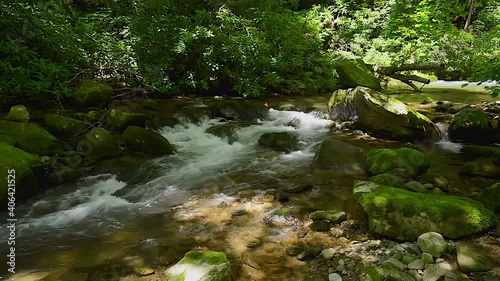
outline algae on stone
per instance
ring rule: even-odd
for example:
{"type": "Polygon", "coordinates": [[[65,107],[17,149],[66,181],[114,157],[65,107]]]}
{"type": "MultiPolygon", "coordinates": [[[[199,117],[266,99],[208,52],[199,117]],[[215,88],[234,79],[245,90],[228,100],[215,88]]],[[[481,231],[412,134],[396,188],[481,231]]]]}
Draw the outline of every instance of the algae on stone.
{"type": "Polygon", "coordinates": [[[14,139],[16,142],[18,147],[30,153],[37,154],[40,156],[57,154],[63,150],[62,144],[51,134],[43,128],[33,123],[25,123],[5,121],[0,121],[0,133],[7,135],[14,139]]]}
{"type": "Polygon", "coordinates": [[[85,126],[83,122],[79,120],[59,114],[55,113],[49,113],[44,115],[44,121],[49,131],[57,135],[69,136],[78,134],[84,130],[85,126]]]}
{"type": "Polygon", "coordinates": [[[29,111],[27,109],[24,105],[17,105],[11,107],[9,112],[6,118],[6,120],[10,121],[19,122],[23,122],[25,123],[29,121],[30,117],[29,111]]]}
{"type": "Polygon", "coordinates": [[[72,97],[74,102],[78,106],[84,107],[93,106],[97,106],[106,104],[110,99],[113,94],[113,88],[110,86],[105,84],[90,80],[84,80],[79,86],[74,93],[72,97]]]}
{"type": "Polygon", "coordinates": [[[376,90],[381,90],[380,80],[375,76],[372,69],[361,60],[344,60],[336,62],[335,66],[337,70],[339,77],[339,82],[343,87],[348,88],[354,88],[360,86],[362,86],[376,90]]]}
{"type": "Polygon", "coordinates": [[[122,154],[118,144],[111,133],[102,128],[94,128],[79,141],[77,145],[77,151],[87,154],[87,155],[99,158],[110,158],[119,156],[122,154]]]}
{"type": "Polygon", "coordinates": [[[356,176],[365,176],[366,172],[364,168],[364,153],[363,149],[354,145],[335,139],[327,139],[322,142],[316,153],[313,164],[315,169],[329,170],[337,174],[356,176]]]}
{"type": "Polygon", "coordinates": [[[410,178],[417,176],[426,172],[430,166],[430,162],[426,155],[416,150],[408,148],[401,148],[399,149],[373,149],[368,152],[366,156],[366,165],[369,172],[374,175],[388,173],[403,177],[410,178]]]}
{"type": "Polygon", "coordinates": [[[497,213],[500,213],[500,183],[496,183],[488,187],[482,191],[481,192],[478,198],[478,201],[482,203],[485,207],[497,213]]]}
{"type": "Polygon", "coordinates": [[[168,281],[230,281],[232,274],[231,265],[225,254],[221,252],[209,251],[204,252],[200,251],[190,251],[176,264],[165,271],[166,276],[168,281]]]}

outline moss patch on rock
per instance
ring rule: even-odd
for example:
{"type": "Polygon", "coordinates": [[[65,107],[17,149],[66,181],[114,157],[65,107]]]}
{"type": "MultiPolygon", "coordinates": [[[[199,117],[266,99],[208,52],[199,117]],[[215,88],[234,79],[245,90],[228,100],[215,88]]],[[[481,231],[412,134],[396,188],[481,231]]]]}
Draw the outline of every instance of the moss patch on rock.
{"type": "Polygon", "coordinates": [[[500,178],[500,168],[495,163],[493,159],[489,158],[479,158],[474,161],[465,163],[461,169],[460,174],[468,176],[479,176],[487,178],[500,178]]]}
{"type": "Polygon", "coordinates": [[[398,149],[373,149],[368,152],[366,156],[366,166],[369,172],[374,175],[387,173],[409,178],[417,176],[426,172],[430,166],[430,162],[426,155],[416,150],[408,148],[402,148],[398,149]]]}
{"type": "Polygon", "coordinates": [[[500,183],[496,183],[488,187],[481,192],[478,198],[478,201],[482,203],[485,207],[497,213],[500,213],[500,183]]]}
{"type": "Polygon", "coordinates": [[[170,144],[168,140],[161,135],[151,130],[138,127],[134,126],[130,126],[124,131],[123,136],[123,140],[125,145],[129,150],[139,152],[143,152],[149,154],[161,155],[168,154],[172,154],[174,151],[174,147],[170,144]]]}
{"type": "Polygon", "coordinates": [[[363,149],[354,145],[335,139],[329,139],[323,141],[317,151],[314,160],[314,168],[316,169],[329,170],[337,174],[357,176],[365,176],[366,172],[364,168],[364,153],[363,149]]]}
{"type": "Polygon", "coordinates": [[[17,105],[11,107],[9,112],[6,118],[6,120],[10,121],[19,122],[25,122],[25,123],[29,121],[30,117],[29,111],[27,109],[24,105],[17,105]]]}
{"type": "Polygon", "coordinates": [[[369,267],[365,270],[364,277],[363,281],[415,281],[412,277],[406,273],[398,270],[389,266],[382,267],[369,267]]]}
{"type": "Polygon", "coordinates": [[[75,104],[82,107],[97,106],[106,104],[110,99],[113,94],[113,88],[109,85],[90,80],[84,80],[79,86],[74,93],[72,97],[75,104]]]}
{"type": "Polygon", "coordinates": [[[147,120],[150,119],[148,115],[140,113],[128,112],[122,111],[117,109],[113,109],[108,112],[107,117],[108,121],[112,126],[113,131],[122,131],[129,126],[133,126],[144,127],[147,120]]]}
{"type": "Polygon", "coordinates": [[[437,232],[448,238],[455,239],[483,231],[495,225],[497,220],[493,212],[487,209],[478,202],[468,198],[455,196],[437,195],[416,193],[397,188],[386,186],[364,181],[356,181],[354,185],[354,194],[360,204],[368,215],[370,228],[375,232],[399,240],[414,240],[421,234],[432,231],[437,232]]]}
{"type": "Polygon", "coordinates": [[[49,113],[44,115],[44,121],[48,130],[54,134],[64,136],[68,136],[75,135],[81,132],[86,128],[83,122],[79,120],[59,114],[55,113],[49,113]]]}
{"type": "Polygon", "coordinates": [[[5,121],[0,121],[0,133],[7,135],[14,139],[16,142],[18,147],[30,153],[41,155],[55,155],[63,150],[62,144],[51,134],[43,128],[33,123],[25,123],[5,121]]]}
{"type": "Polygon", "coordinates": [[[77,151],[93,157],[100,158],[110,158],[120,156],[122,155],[121,151],[118,144],[112,134],[106,130],[102,128],[94,128],[79,141],[77,145],[77,151]]]}
{"type": "Polygon", "coordinates": [[[176,281],[187,281],[191,280],[204,281],[230,281],[232,274],[231,265],[225,254],[221,252],[209,251],[204,252],[198,251],[190,251],[176,264],[165,271],[165,273],[167,280],[176,281]]]}
{"type": "Polygon", "coordinates": [[[389,174],[378,174],[380,175],[376,175],[369,178],[369,181],[375,183],[394,187],[398,187],[400,188],[404,186],[405,180],[401,177],[389,174]]]}
{"type": "Polygon", "coordinates": [[[466,146],[461,149],[461,153],[463,154],[466,159],[471,160],[478,158],[484,157],[485,158],[489,158],[500,159],[500,147],[480,146],[466,146]]]}
{"type": "Polygon", "coordinates": [[[339,82],[343,88],[354,88],[358,86],[362,86],[376,90],[381,90],[380,80],[374,75],[373,70],[361,60],[344,60],[342,61],[338,61],[335,65],[336,69],[339,76],[339,82]]]}
{"type": "Polygon", "coordinates": [[[484,111],[480,109],[465,109],[455,114],[448,128],[448,133],[451,140],[458,141],[462,141],[472,143],[488,143],[492,137],[488,117],[484,111]]]}

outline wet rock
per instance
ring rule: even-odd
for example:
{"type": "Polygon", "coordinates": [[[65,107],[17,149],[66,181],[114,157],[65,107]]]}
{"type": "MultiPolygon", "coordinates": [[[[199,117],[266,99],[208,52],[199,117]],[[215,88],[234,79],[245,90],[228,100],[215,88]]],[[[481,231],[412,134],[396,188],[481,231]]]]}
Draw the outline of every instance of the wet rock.
{"type": "Polygon", "coordinates": [[[77,151],[93,157],[100,158],[110,158],[120,156],[122,155],[121,151],[117,142],[109,132],[102,128],[94,128],[79,141],[77,147],[77,151]]]}
{"type": "Polygon", "coordinates": [[[408,264],[408,268],[411,269],[419,270],[424,268],[425,264],[424,263],[421,259],[418,259],[408,264]]]}
{"type": "Polygon", "coordinates": [[[496,165],[493,159],[489,158],[479,158],[474,161],[465,163],[461,169],[460,174],[468,176],[479,176],[487,178],[500,178],[500,167],[496,165]]]}
{"type": "Polygon", "coordinates": [[[266,133],[262,135],[259,139],[259,144],[265,147],[278,151],[286,152],[288,153],[299,149],[299,141],[297,135],[289,132],[279,132],[277,133],[266,133]]]}
{"type": "Polygon", "coordinates": [[[448,187],[448,181],[445,177],[438,173],[432,171],[428,171],[420,178],[420,182],[425,183],[429,183],[438,188],[446,190],[448,187]]]}
{"type": "Polygon", "coordinates": [[[168,280],[185,281],[193,280],[208,281],[230,281],[232,273],[231,265],[225,254],[221,252],[207,251],[208,252],[190,251],[176,264],[165,271],[165,275],[168,280]]]}
{"type": "Polygon", "coordinates": [[[424,253],[426,252],[422,253],[421,259],[424,264],[425,265],[430,264],[434,262],[433,256],[429,253],[424,253]]]}
{"type": "Polygon", "coordinates": [[[286,192],[290,193],[294,193],[294,194],[298,193],[307,192],[317,187],[313,184],[298,184],[287,188],[286,191],[286,192]]]}
{"type": "Polygon", "coordinates": [[[381,90],[380,81],[374,75],[372,69],[361,60],[344,60],[342,61],[338,61],[335,66],[338,74],[339,74],[339,80],[341,84],[341,88],[354,88],[360,86],[362,86],[376,90],[381,90]]]}
{"type": "Polygon", "coordinates": [[[325,232],[330,230],[330,222],[325,220],[318,220],[320,221],[315,221],[309,226],[311,230],[319,232],[325,232]]]}
{"type": "Polygon", "coordinates": [[[205,132],[213,135],[218,137],[222,139],[227,139],[229,144],[231,144],[237,141],[238,139],[236,134],[236,130],[239,128],[238,124],[234,123],[222,123],[224,124],[219,124],[209,127],[205,132]]]}
{"type": "Polygon", "coordinates": [[[323,249],[323,247],[321,246],[314,246],[316,247],[311,247],[307,249],[298,255],[297,258],[298,260],[305,261],[314,259],[319,256],[323,249]]]}
{"type": "Polygon", "coordinates": [[[55,113],[49,113],[44,115],[44,122],[48,130],[54,134],[60,136],[73,136],[85,130],[86,126],[83,122],[77,119],[55,113]]]}
{"type": "Polygon", "coordinates": [[[364,168],[364,153],[363,149],[345,142],[335,139],[329,139],[323,141],[319,147],[314,159],[314,168],[318,169],[329,170],[338,174],[356,176],[363,176],[367,174],[364,168]]]}
{"type": "Polygon", "coordinates": [[[81,173],[79,169],[59,164],[54,168],[47,178],[48,182],[52,184],[61,184],[67,182],[71,182],[77,180],[81,175],[81,173]]]}
{"type": "Polygon", "coordinates": [[[437,258],[440,257],[447,252],[448,248],[448,243],[444,239],[440,233],[434,232],[428,232],[419,236],[417,242],[423,252],[426,252],[437,258]]]}
{"type": "Polygon", "coordinates": [[[333,118],[339,119],[342,121],[355,121],[356,128],[375,136],[404,141],[427,140],[438,140],[440,137],[439,129],[426,117],[398,100],[395,99],[367,88],[357,87],[358,88],[347,90],[339,90],[335,91],[329,101],[328,106],[333,118]]]}
{"type": "Polygon", "coordinates": [[[414,240],[423,233],[434,231],[453,239],[480,232],[496,224],[495,215],[478,202],[468,198],[453,196],[421,194],[364,181],[355,181],[353,194],[368,215],[370,229],[377,233],[399,240],[414,240]]]}
{"type": "Polygon", "coordinates": [[[314,221],[319,221],[324,220],[328,221],[332,224],[338,224],[347,219],[346,214],[345,212],[341,211],[333,211],[328,210],[324,211],[316,211],[310,214],[309,217],[310,218],[314,221]]]}
{"type": "Polygon", "coordinates": [[[463,154],[465,158],[469,160],[473,160],[479,158],[487,158],[500,159],[500,147],[478,146],[466,146],[461,149],[461,153],[463,154]]]}
{"type": "Polygon", "coordinates": [[[24,105],[17,105],[11,107],[9,112],[6,118],[6,120],[16,122],[22,122],[26,123],[29,121],[30,117],[29,111],[27,109],[24,105]]]}
{"type": "Polygon", "coordinates": [[[429,104],[435,103],[435,102],[431,97],[427,97],[420,103],[424,105],[429,104]]]}
{"type": "Polygon", "coordinates": [[[445,276],[446,272],[445,270],[441,268],[436,265],[432,264],[431,264],[427,266],[426,265],[423,276],[423,280],[430,281],[437,281],[444,276],[445,276]]]}
{"type": "Polygon", "coordinates": [[[441,112],[445,112],[452,107],[453,107],[453,103],[452,103],[448,101],[438,101],[434,107],[435,110],[441,112]]]}
{"type": "Polygon", "coordinates": [[[456,104],[454,105],[448,109],[447,110],[448,114],[449,113],[455,114],[465,109],[470,109],[471,107],[470,105],[466,104],[456,104]]]}
{"type": "Polygon", "coordinates": [[[255,122],[260,119],[260,120],[264,120],[267,115],[268,109],[262,104],[258,104],[254,102],[250,101],[239,100],[231,100],[217,101],[209,105],[210,110],[213,112],[214,117],[218,117],[223,118],[227,120],[235,120],[251,122],[255,122]]]}
{"type": "Polygon", "coordinates": [[[0,142],[0,172],[5,176],[2,176],[0,187],[0,202],[6,202],[8,195],[8,184],[7,179],[9,174],[9,170],[14,170],[16,183],[16,191],[15,195],[17,199],[33,195],[38,189],[38,181],[31,167],[37,166],[41,164],[39,158],[31,154],[2,142],[0,142]]]}
{"type": "Polygon", "coordinates": [[[297,232],[297,237],[300,238],[304,238],[307,234],[310,231],[306,228],[300,228],[297,232]]]}
{"type": "Polygon", "coordinates": [[[456,247],[458,264],[461,271],[466,272],[477,272],[488,271],[492,269],[495,265],[491,258],[485,255],[485,250],[479,247],[472,245],[464,243],[458,243],[456,247]]]}
{"type": "Polygon", "coordinates": [[[98,106],[106,104],[111,98],[113,94],[113,90],[111,86],[94,81],[88,80],[84,80],[76,90],[72,96],[73,101],[75,105],[83,107],[98,106]]]}
{"type": "Polygon", "coordinates": [[[407,254],[405,254],[401,259],[401,260],[403,263],[408,265],[409,264],[418,259],[418,257],[412,254],[411,255],[407,254]]]}
{"type": "Polygon", "coordinates": [[[491,135],[488,117],[482,110],[478,109],[466,109],[457,113],[453,118],[448,128],[448,133],[451,140],[456,141],[461,141],[471,143],[487,143],[491,139],[491,135]]]}
{"type": "Polygon", "coordinates": [[[138,127],[134,126],[130,126],[124,131],[123,136],[123,140],[125,145],[129,150],[139,152],[143,152],[148,154],[161,155],[170,154],[174,153],[174,148],[166,138],[159,134],[151,130],[138,127]]]}
{"type": "Polygon", "coordinates": [[[482,191],[481,192],[478,198],[478,201],[482,203],[485,207],[497,213],[500,213],[500,183],[496,183],[488,187],[482,191]]]}
{"type": "Polygon", "coordinates": [[[382,265],[382,266],[388,268],[386,267],[391,267],[400,271],[403,271],[405,268],[405,264],[402,262],[398,260],[393,258],[389,258],[389,259],[383,262],[382,265]]]}
{"type": "Polygon", "coordinates": [[[402,272],[394,268],[390,267],[368,267],[365,271],[364,276],[365,274],[366,281],[380,281],[387,280],[408,281],[414,281],[414,280],[411,276],[404,272],[402,272]]]}
{"type": "Polygon", "coordinates": [[[130,126],[144,127],[147,120],[150,119],[148,115],[140,113],[128,112],[117,109],[111,109],[107,114],[107,119],[113,131],[117,131],[119,132],[130,126]]]}
{"type": "Polygon", "coordinates": [[[287,254],[290,256],[298,256],[300,253],[304,252],[304,248],[300,247],[288,247],[286,250],[287,254]]]}
{"type": "Polygon", "coordinates": [[[410,178],[414,177],[426,172],[430,165],[429,159],[422,153],[416,150],[408,148],[401,148],[399,149],[373,149],[368,152],[366,156],[366,166],[369,172],[374,175],[388,173],[403,177],[410,178]]]}
{"type": "Polygon", "coordinates": [[[63,146],[55,137],[42,127],[32,123],[27,123],[4,121],[0,121],[0,133],[8,136],[15,140],[17,147],[27,152],[39,155],[39,156],[48,155],[54,155],[63,151],[63,146]]]}
{"type": "Polygon", "coordinates": [[[391,249],[389,252],[388,256],[389,258],[393,258],[397,260],[401,260],[403,256],[403,255],[400,250],[395,249],[391,249]]]}
{"type": "Polygon", "coordinates": [[[339,274],[335,273],[331,273],[330,275],[329,273],[328,280],[331,281],[342,281],[342,277],[339,274]]]}
{"type": "Polygon", "coordinates": [[[368,181],[388,186],[397,187],[403,187],[405,182],[405,180],[401,177],[389,174],[381,174],[370,177],[368,181]]]}
{"type": "Polygon", "coordinates": [[[322,250],[321,255],[322,255],[324,259],[329,260],[331,260],[335,254],[336,253],[335,249],[331,248],[326,249],[322,250]]]}
{"type": "Polygon", "coordinates": [[[410,181],[406,183],[405,184],[405,188],[408,190],[415,192],[422,193],[426,193],[428,192],[427,188],[423,186],[420,182],[414,181],[410,181]]]}

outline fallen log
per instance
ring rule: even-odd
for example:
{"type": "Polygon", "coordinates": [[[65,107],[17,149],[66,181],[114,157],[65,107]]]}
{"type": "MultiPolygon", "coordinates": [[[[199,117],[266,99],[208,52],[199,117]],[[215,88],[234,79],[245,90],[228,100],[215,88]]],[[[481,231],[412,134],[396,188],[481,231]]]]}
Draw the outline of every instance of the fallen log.
{"type": "Polygon", "coordinates": [[[416,91],[421,92],[421,88],[417,87],[413,82],[419,82],[425,84],[430,84],[430,79],[411,74],[401,74],[396,72],[405,71],[417,70],[432,71],[437,71],[442,68],[442,64],[432,63],[417,63],[413,64],[408,64],[396,66],[384,67],[374,67],[374,71],[380,74],[399,80],[408,85],[416,91]]]}

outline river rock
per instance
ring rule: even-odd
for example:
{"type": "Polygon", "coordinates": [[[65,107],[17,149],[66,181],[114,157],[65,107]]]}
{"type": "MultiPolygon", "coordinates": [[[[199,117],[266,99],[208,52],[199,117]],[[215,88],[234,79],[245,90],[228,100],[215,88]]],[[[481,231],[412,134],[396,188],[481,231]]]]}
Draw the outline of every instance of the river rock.
{"type": "Polygon", "coordinates": [[[29,121],[30,117],[29,111],[27,109],[24,105],[17,105],[11,107],[9,112],[6,118],[6,120],[10,121],[27,123],[29,121]]]}
{"type": "Polygon", "coordinates": [[[263,103],[261,104],[251,101],[238,100],[229,100],[217,101],[209,105],[210,110],[212,111],[214,117],[219,117],[228,120],[254,122],[258,120],[263,120],[266,118],[268,110],[263,103]]]}
{"type": "Polygon", "coordinates": [[[341,85],[341,88],[354,88],[360,86],[370,88],[376,90],[381,90],[380,80],[374,76],[372,69],[361,60],[344,60],[336,62],[335,66],[339,77],[339,81],[341,85]]]}
{"type": "Polygon", "coordinates": [[[328,106],[332,117],[344,121],[354,121],[356,128],[375,136],[404,141],[429,140],[438,140],[440,136],[439,128],[426,117],[398,100],[370,89],[361,87],[348,90],[339,90],[335,91],[328,102],[328,106]]]}
{"type": "Polygon", "coordinates": [[[375,232],[399,240],[414,240],[423,233],[432,231],[441,233],[445,237],[455,239],[483,231],[495,225],[496,221],[494,213],[484,207],[478,202],[468,198],[455,196],[436,195],[416,193],[401,189],[364,181],[355,181],[353,194],[368,215],[370,229],[375,232]]]}
{"type": "Polygon", "coordinates": [[[176,264],[165,271],[165,274],[168,280],[185,281],[230,281],[232,273],[231,265],[225,254],[221,252],[209,251],[205,252],[197,251],[190,251],[176,264]]]}
{"type": "Polygon", "coordinates": [[[161,155],[170,154],[174,153],[174,148],[167,139],[158,133],[151,130],[138,127],[134,126],[130,126],[124,131],[123,136],[123,140],[125,145],[129,150],[139,152],[143,152],[149,154],[161,155]]]}
{"type": "Polygon", "coordinates": [[[408,148],[402,148],[398,149],[373,149],[368,152],[366,156],[366,167],[371,174],[376,175],[386,173],[392,174],[403,177],[410,178],[414,177],[426,172],[430,165],[430,162],[424,154],[416,150],[408,148]]]}
{"type": "Polygon", "coordinates": [[[77,145],[77,151],[93,157],[100,158],[109,158],[116,157],[122,155],[120,148],[118,144],[111,134],[106,130],[102,128],[94,128],[79,141],[77,145]]]}
{"type": "Polygon", "coordinates": [[[420,177],[419,181],[425,184],[432,184],[432,185],[441,189],[446,190],[448,187],[448,181],[445,177],[438,173],[431,171],[429,171],[420,177]]]}
{"type": "Polygon", "coordinates": [[[25,123],[5,121],[0,121],[0,133],[7,135],[15,140],[19,148],[27,152],[39,155],[40,156],[57,154],[63,150],[62,144],[51,134],[43,128],[33,123],[25,123]]]}
{"type": "Polygon", "coordinates": [[[86,127],[84,123],[80,120],[63,115],[55,113],[49,113],[44,115],[44,122],[47,129],[51,132],[56,135],[63,136],[68,136],[75,135],[85,130],[86,127]]]}
{"type": "Polygon", "coordinates": [[[342,281],[342,277],[339,274],[335,273],[331,273],[330,275],[329,273],[328,280],[331,281],[342,281]]]}
{"type": "Polygon", "coordinates": [[[432,256],[437,258],[440,257],[447,252],[448,248],[448,243],[444,239],[440,233],[434,232],[428,232],[419,236],[417,242],[422,251],[425,252],[430,253],[432,256]]]}
{"type": "Polygon", "coordinates": [[[478,201],[482,203],[485,207],[497,213],[500,213],[500,183],[496,183],[488,187],[482,191],[481,192],[478,198],[478,201]]]}
{"type": "Polygon", "coordinates": [[[492,269],[495,265],[491,258],[485,255],[485,250],[478,246],[475,246],[471,244],[462,243],[458,243],[456,246],[458,265],[461,271],[466,272],[477,272],[488,271],[492,269]]]}
{"type": "Polygon", "coordinates": [[[487,158],[500,159],[500,147],[480,146],[466,146],[461,149],[461,153],[463,154],[465,158],[469,160],[473,160],[479,158],[487,158]]]}
{"type": "Polygon", "coordinates": [[[32,195],[38,190],[38,181],[32,169],[33,166],[41,165],[41,163],[38,157],[2,142],[0,142],[0,172],[2,175],[0,183],[0,202],[6,202],[8,195],[8,180],[9,170],[15,170],[15,197],[18,199],[32,195]]]}
{"type": "Polygon", "coordinates": [[[77,180],[81,175],[81,173],[79,169],[60,164],[55,166],[49,174],[47,178],[47,181],[52,184],[60,184],[77,180]]]}
{"type": "Polygon", "coordinates": [[[314,221],[319,221],[324,220],[328,221],[333,224],[338,224],[347,219],[346,214],[346,213],[342,211],[320,210],[321,211],[316,211],[310,214],[309,217],[310,218],[314,221]]]}
{"type": "Polygon", "coordinates": [[[72,96],[73,101],[75,105],[83,107],[98,106],[106,104],[110,100],[113,93],[113,88],[110,86],[105,84],[90,80],[84,80],[76,90],[72,96]]]}
{"type": "Polygon", "coordinates": [[[318,221],[314,221],[309,227],[311,230],[319,232],[326,232],[330,230],[330,222],[325,220],[316,220],[318,221]]]}
{"type": "Polygon", "coordinates": [[[144,99],[142,102],[143,108],[148,109],[155,110],[159,109],[160,105],[160,104],[157,100],[151,99],[144,99]]]}
{"type": "Polygon", "coordinates": [[[148,115],[140,113],[128,112],[117,109],[113,109],[108,112],[107,117],[108,122],[111,126],[109,127],[114,131],[122,131],[129,126],[133,126],[144,127],[147,120],[150,119],[148,115]]]}
{"type": "Polygon", "coordinates": [[[382,266],[387,268],[388,267],[392,267],[400,271],[404,271],[405,267],[405,264],[402,262],[394,258],[390,258],[388,259],[382,263],[382,266]]]}
{"type": "Polygon", "coordinates": [[[237,129],[239,128],[238,124],[233,122],[232,123],[228,122],[230,123],[225,123],[214,125],[206,129],[205,133],[211,134],[218,137],[222,139],[227,139],[228,143],[232,144],[238,140],[238,138],[236,134],[237,129]]]}
{"type": "Polygon", "coordinates": [[[428,191],[426,187],[424,187],[424,185],[419,182],[415,181],[410,181],[404,184],[404,185],[406,189],[414,192],[425,193],[428,191]]]}
{"type": "Polygon", "coordinates": [[[401,177],[389,174],[380,174],[373,176],[368,179],[371,182],[394,187],[403,187],[405,183],[405,180],[401,177]]]}
{"type": "Polygon", "coordinates": [[[471,143],[487,143],[491,138],[491,132],[488,118],[486,114],[480,109],[466,109],[455,114],[448,128],[448,133],[451,140],[456,141],[461,141],[471,143]]]}
{"type": "Polygon", "coordinates": [[[487,178],[500,178],[500,167],[496,165],[493,159],[489,158],[479,158],[474,161],[465,163],[461,169],[460,174],[468,176],[479,176],[487,178]]]}
{"type": "Polygon", "coordinates": [[[471,107],[470,105],[466,104],[455,104],[447,110],[448,113],[455,114],[465,109],[470,109],[471,107]]]}
{"type": "Polygon", "coordinates": [[[433,264],[429,264],[431,265],[427,265],[424,271],[423,278],[423,280],[428,281],[436,281],[441,280],[442,277],[445,276],[446,272],[447,271],[433,264]]]}
{"type": "Polygon", "coordinates": [[[364,151],[360,147],[335,139],[327,139],[322,142],[317,151],[314,160],[314,168],[317,169],[329,170],[338,174],[356,176],[363,176],[367,174],[364,168],[364,151]]]}
{"type": "Polygon", "coordinates": [[[430,264],[434,262],[434,260],[433,256],[429,253],[424,252],[423,254],[422,252],[422,255],[420,259],[421,259],[424,264],[425,265],[430,264]]]}
{"type": "Polygon", "coordinates": [[[290,152],[295,151],[299,149],[299,143],[298,137],[294,133],[286,132],[275,132],[271,133],[266,133],[261,136],[258,141],[260,145],[264,146],[271,149],[278,151],[286,152],[290,152]]]}
{"type": "Polygon", "coordinates": [[[408,281],[414,281],[414,280],[411,276],[404,272],[398,270],[392,267],[367,267],[364,273],[364,281],[382,281],[387,280],[408,281]]]}

